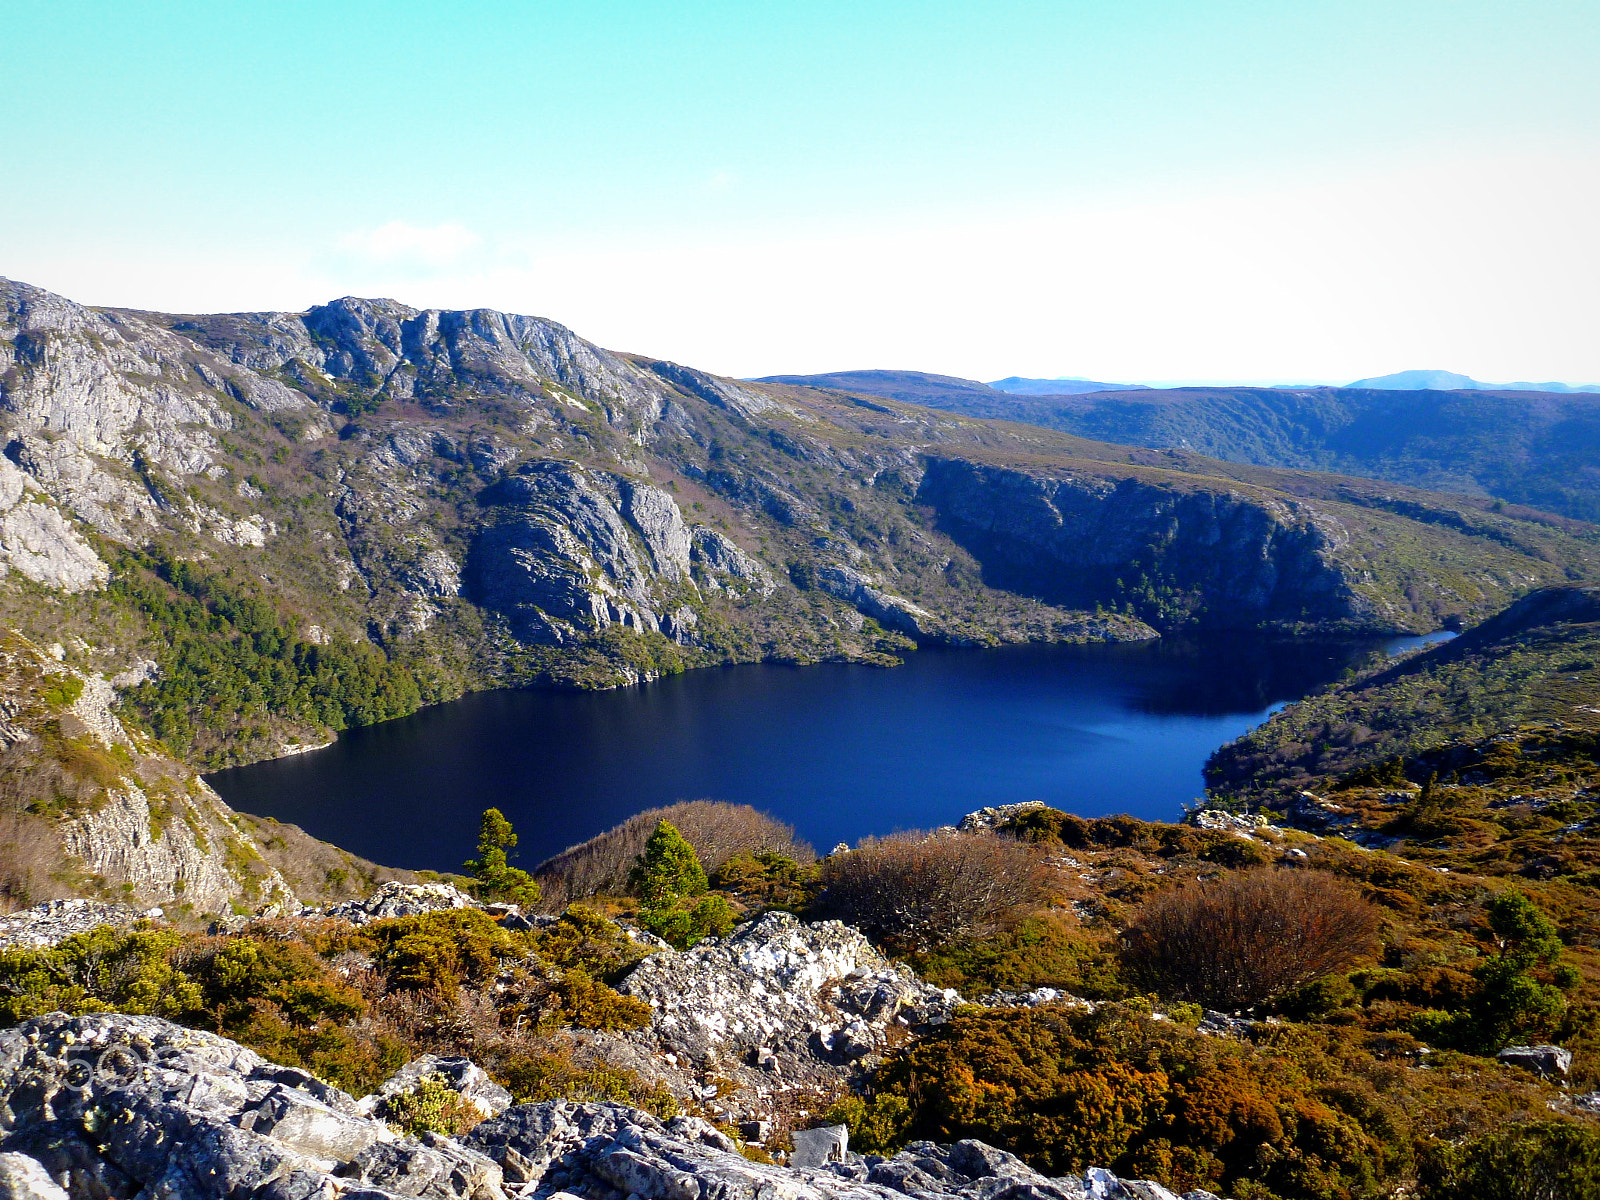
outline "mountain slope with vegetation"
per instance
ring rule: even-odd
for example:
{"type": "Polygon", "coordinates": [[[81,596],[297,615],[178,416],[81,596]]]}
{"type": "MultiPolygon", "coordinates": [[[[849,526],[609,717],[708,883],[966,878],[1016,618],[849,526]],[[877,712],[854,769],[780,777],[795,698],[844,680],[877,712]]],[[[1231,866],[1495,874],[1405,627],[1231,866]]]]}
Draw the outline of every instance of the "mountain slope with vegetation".
{"type": "Polygon", "coordinates": [[[873,395],[885,395],[968,416],[1026,422],[1108,442],[1191,452],[1231,462],[1341,473],[1496,500],[1589,521],[1600,518],[1600,394],[1480,389],[1455,391],[1386,389],[1381,387],[1309,388],[1202,387],[1105,391],[1090,395],[1007,395],[941,384],[945,377],[919,375],[916,387],[904,384],[912,372],[856,372],[813,378],[815,383],[873,395]]]}
{"type": "Polygon", "coordinates": [[[87,308],[20,283],[0,285],[0,622],[62,653],[80,673],[120,678],[120,711],[190,764],[211,767],[261,758],[476,688],[535,683],[604,687],[716,662],[851,660],[891,663],[916,644],[1145,637],[1189,625],[1415,631],[1486,615],[1533,585],[1596,575],[1600,543],[1588,525],[1344,478],[1236,466],[1188,454],[1133,450],[1021,425],[975,420],[822,388],[726,381],[674,363],[606,352],[550,321],[480,310],[440,313],[350,297],[303,312],[183,316],[87,308]]]}

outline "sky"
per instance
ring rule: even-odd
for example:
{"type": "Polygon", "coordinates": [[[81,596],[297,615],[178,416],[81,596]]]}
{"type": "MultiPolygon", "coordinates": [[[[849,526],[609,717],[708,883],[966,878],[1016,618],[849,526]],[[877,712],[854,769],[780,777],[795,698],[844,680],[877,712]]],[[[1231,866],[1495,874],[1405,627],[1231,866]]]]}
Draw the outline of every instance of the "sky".
{"type": "Polygon", "coordinates": [[[491,307],[552,317],[597,342],[737,376],[872,368],[916,369],[983,379],[1014,375],[1136,381],[1339,382],[1406,369],[1448,369],[1486,380],[1600,381],[1600,4],[1593,0],[1366,0],[833,3],[430,2],[192,3],[1,0],[0,70],[12,115],[0,148],[0,272],[87,303],[172,311],[300,310],[340,295],[390,296],[418,307],[491,307]]]}

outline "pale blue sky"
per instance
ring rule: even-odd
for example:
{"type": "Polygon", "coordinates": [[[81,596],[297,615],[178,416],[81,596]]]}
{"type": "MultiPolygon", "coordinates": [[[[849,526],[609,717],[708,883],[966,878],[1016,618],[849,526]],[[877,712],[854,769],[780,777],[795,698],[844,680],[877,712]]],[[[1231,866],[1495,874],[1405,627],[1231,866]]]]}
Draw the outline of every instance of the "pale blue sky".
{"type": "Polygon", "coordinates": [[[391,294],[418,306],[484,304],[553,316],[597,340],[739,374],[894,365],[986,377],[1017,373],[1125,378],[1333,378],[1437,366],[1490,378],[1600,378],[1594,275],[1600,264],[1600,3],[1148,3],[965,4],[44,3],[10,0],[0,21],[0,70],[12,114],[0,151],[0,271],[90,302],[173,309],[300,307],[346,292],[391,294]]]}

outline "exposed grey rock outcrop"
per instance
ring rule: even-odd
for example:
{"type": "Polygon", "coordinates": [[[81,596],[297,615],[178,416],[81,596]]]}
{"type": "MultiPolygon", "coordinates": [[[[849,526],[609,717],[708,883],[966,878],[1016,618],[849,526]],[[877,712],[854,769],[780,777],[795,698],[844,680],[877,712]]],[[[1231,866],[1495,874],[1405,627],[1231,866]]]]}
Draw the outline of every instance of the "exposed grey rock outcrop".
{"type": "Polygon", "coordinates": [[[382,1122],[361,1115],[351,1097],[299,1070],[274,1065],[227,1039],[150,1018],[110,1014],[73,1019],[54,1013],[0,1033],[0,1150],[32,1157],[76,1200],[135,1195],[205,1198],[330,1196],[365,1184],[369,1195],[408,1195],[450,1200],[502,1200],[501,1171],[491,1160],[446,1138],[401,1139],[382,1122]]]}
{"type": "Polygon", "coordinates": [[[54,1185],[73,1200],[142,1196],[194,1200],[424,1197],[430,1200],[505,1200],[506,1196],[553,1197],[563,1193],[595,1200],[876,1200],[959,1198],[963,1200],[1168,1200],[1170,1192],[1093,1169],[1085,1177],[1045,1178],[1014,1157],[978,1142],[916,1143],[890,1160],[842,1153],[818,1169],[793,1169],[748,1161],[725,1135],[698,1117],[679,1117],[667,1123],[623,1105],[550,1102],[507,1109],[457,1140],[433,1134],[408,1139],[366,1114],[353,1098],[301,1071],[273,1064],[225,1038],[151,1018],[110,1014],[72,1018],[53,1013],[0,1032],[0,1195],[60,1200],[54,1185]]]}
{"type": "Polygon", "coordinates": [[[442,883],[410,884],[389,880],[367,899],[342,902],[319,909],[307,908],[300,914],[344,920],[358,926],[383,919],[418,915],[434,911],[477,907],[477,902],[453,886],[442,883]]]}
{"type": "Polygon", "coordinates": [[[927,636],[937,631],[940,623],[934,615],[905,598],[884,590],[871,578],[852,567],[839,564],[831,564],[819,568],[815,574],[817,586],[829,594],[850,604],[885,627],[914,636],[927,636]]]}
{"type": "Polygon", "coordinates": [[[712,587],[726,586],[729,580],[753,589],[763,596],[771,595],[777,585],[768,570],[723,534],[704,526],[694,526],[692,532],[691,560],[701,566],[706,577],[705,582],[712,587]]]}
{"type": "Polygon", "coordinates": [[[44,902],[19,912],[0,917],[0,948],[19,947],[51,947],[68,938],[104,925],[126,928],[142,917],[159,918],[162,914],[161,908],[141,912],[125,905],[81,899],[66,899],[44,902]]]}
{"type": "Polygon", "coordinates": [[[890,1026],[917,1026],[945,1021],[960,997],[953,991],[935,988],[883,957],[857,930],[836,922],[804,923],[786,913],[771,913],[721,939],[708,939],[686,952],[663,951],[645,959],[619,984],[618,990],[652,1005],[651,1027],[629,1037],[676,1068],[667,1078],[677,1091],[689,1091],[709,1073],[739,1083],[740,1092],[723,1102],[738,1109],[740,1120],[769,1116],[774,1098],[795,1090],[838,1087],[850,1079],[864,1060],[886,1048],[890,1026]]]}
{"type": "MultiPolygon", "coordinates": [[[[738,1154],[723,1135],[698,1120],[680,1118],[665,1124],[641,1112],[614,1104],[577,1104],[561,1101],[517,1107],[476,1127],[463,1141],[499,1164],[509,1190],[540,1197],[571,1195],[597,1200],[622,1200],[630,1195],[653,1200],[879,1200],[956,1198],[977,1200],[1177,1200],[1170,1191],[1153,1183],[1123,1180],[1098,1167],[1081,1176],[1046,1178],[1012,1155],[975,1140],[946,1146],[920,1141],[891,1158],[850,1154],[831,1130],[826,1132],[811,1168],[784,1167],[755,1163],[738,1154]]],[[[1187,1200],[1201,1200],[1203,1193],[1191,1193],[1187,1200]]]]}
{"type": "Polygon", "coordinates": [[[0,710],[14,714],[1,736],[13,748],[18,770],[38,769],[58,738],[73,739],[107,764],[96,779],[96,795],[71,805],[42,832],[59,847],[55,862],[35,872],[29,891],[48,896],[62,873],[85,878],[84,890],[122,886],[138,905],[189,906],[197,913],[228,911],[235,903],[251,907],[273,900],[299,907],[290,884],[267,860],[247,826],[198,775],[165,757],[160,747],[128,731],[112,709],[116,691],[104,678],[72,670],[32,643],[14,635],[0,638],[0,710]]]}
{"type": "Polygon", "coordinates": [[[572,463],[546,460],[528,464],[492,491],[491,498],[499,512],[474,542],[470,567],[473,593],[480,603],[511,618],[520,636],[534,642],[565,643],[614,623],[659,632],[662,589],[654,585],[656,574],[674,582],[688,574],[689,535],[673,500],[657,489],[590,472],[572,463]]]}
{"type": "Polygon", "coordinates": [[[44,495],[41,489],[8,459],[0,457],[0,574],[13,569],[32,581],[72,594],[101,586],[108,576],[108,568],[56,507],[39,501],[44,495]]]}

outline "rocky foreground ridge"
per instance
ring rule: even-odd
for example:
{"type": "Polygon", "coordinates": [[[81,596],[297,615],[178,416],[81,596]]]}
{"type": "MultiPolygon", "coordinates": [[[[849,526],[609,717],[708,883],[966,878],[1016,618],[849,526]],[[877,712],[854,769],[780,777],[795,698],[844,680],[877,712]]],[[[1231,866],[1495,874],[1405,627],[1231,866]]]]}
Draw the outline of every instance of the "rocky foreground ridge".
{"type": "Polygon", "coordinates": [[[852,1154],[835,1135],[798,1139],[795,1156],[810,1165],[785,1167],[749,1161],[729,1138],[701,1118],[681,1116],[665,1123],[625,1105],[550,1102],[505,1109],[456,1139],[432,1133],[406,1138],[341,1092],[298,1070],[278,1066],[227,1039],[152,1018],[109,1015],[69,1018],[57,1013],[0,1033],[0,1195],[10,1200],[92,1200],[138,1196],[230,1200],[333,1200],[409,1196],[440,1200],[572,1196],[595,1200],[824,1200],[952,1197],[979,1200],[1170,1200],[1172,1193],[1153,1183],[1121,1180],[1101,1169],[1080,1177],[1046,1178],[1014,1157],[975,1140],[943,1146],[920,1142],[891,1158],[852,1154]]]}

